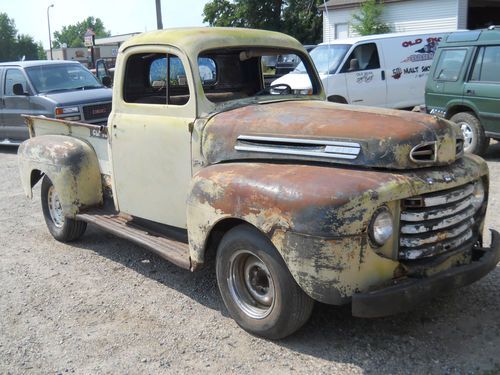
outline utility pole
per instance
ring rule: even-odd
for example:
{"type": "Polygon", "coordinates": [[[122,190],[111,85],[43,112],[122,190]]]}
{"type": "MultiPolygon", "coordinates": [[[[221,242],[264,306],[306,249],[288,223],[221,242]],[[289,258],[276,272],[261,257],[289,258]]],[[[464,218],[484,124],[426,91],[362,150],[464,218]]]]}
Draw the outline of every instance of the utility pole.
{"type": "Polygon", "coordinates": [[[161,0],[155,0],[156,2],[156,9],[157,25],[157,29],[161,30],[162,29],[163,29],[162,21],[161,6],[161,0]]]}
{"type": "Polygon", "coordinates": [[[51,38],[50,21],[49,15],[49,11],[51,7],[54,7],[54,4],[52,4],[47,7],[47,20],[48,24],[49,40],[50,55],[50,59],[53,60],[52,45],[51,38]]]}

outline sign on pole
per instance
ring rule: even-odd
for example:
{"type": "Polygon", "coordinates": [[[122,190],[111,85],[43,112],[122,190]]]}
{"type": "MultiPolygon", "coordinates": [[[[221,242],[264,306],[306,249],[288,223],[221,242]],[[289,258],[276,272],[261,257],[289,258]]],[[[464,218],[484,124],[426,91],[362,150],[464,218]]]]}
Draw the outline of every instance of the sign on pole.
{"type": "Polygon", "coordinates": [[[92,29],[87,29],[87,30],[84,36],[84,46],[88,47],[92,47],[94,46],[94,42],[95,34],[92,29]]]}

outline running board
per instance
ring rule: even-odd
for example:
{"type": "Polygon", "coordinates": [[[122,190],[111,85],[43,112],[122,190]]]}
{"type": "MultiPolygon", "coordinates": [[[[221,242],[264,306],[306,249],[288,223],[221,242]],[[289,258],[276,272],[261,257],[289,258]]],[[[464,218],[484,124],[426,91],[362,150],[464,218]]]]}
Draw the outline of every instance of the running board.
{"type": "Polygon", "coordinates": [[[148,249],[165,259],[182,268],[190,269],[189,244],[171,239],[162,234],[157,233],[150,230],[133,222],[132,217],[120,214],[113,214],[103,211],[88,212],[76,215],[76,219],[98,226],[104,230],[117,236],[128,240],[138,245],[148,249]]]}

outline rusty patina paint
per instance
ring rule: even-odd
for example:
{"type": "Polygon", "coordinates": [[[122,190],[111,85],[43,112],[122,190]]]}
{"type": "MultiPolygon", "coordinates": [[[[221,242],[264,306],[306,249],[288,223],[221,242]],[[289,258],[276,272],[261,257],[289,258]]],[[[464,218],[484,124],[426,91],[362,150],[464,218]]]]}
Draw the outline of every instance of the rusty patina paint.
{"type": "Polygon", "coordinates": [[[433,166],[448,165],[454,162],[456,157],[456,140],[459,135],[447,121],[432,116],[408,112],[364,107],[353,107],[339,104],[316,101],[288,101],[284,102],[251,105],[218,114],[208,121],[203,132],[202,151],[209,164],[236,159],[290,159],[290,155],[268,154],[261,152],[244,152],[235,150],[238,135],[249,135],[272,136],[303,139],[334,140],[359,143],[362,149],[360,155],[355,159],[321,159],[320,157],[294,156],[296,160],[319,160],[354,165],[402,169],[424,167],[430,165],[415,163],[409,158],[412,147],[429,142],[437,142],[437,159],[433,166]]]}
{"type": "Polygon", "coordinates": [[[73,137],[58,135],[45,135],[32,138],[20,144],[18,151],[20,172],[24,191],[28,197],[32,198],[32,184],[31,177],[34,170],[49,177],[58,193],[65,217],[74,217],[83,208],[102,204],[103,197],[99,164],[94,150],[85,142],[73,137]]]}
{"type": "Polygon", "coordinates": [[[203,169],[194,176],[188,206],[188,229],[192,260],[198,264],[204,262],[205,241],[212,228],[222,219],[237,218],[256,226],[271,240],[283,257],[292,274],[303,290],[317,300],[333,303],[339,303],[356,291],[391,280],[401,269],[395,258],[390,260],[392,248],[385,257],[371,247],[366,233],[369,222],[375,210],[383,204],[393,207],[394,203],[402,199],[439,190],[450,189],[478,179],[488,173],[486,165],[479,157],[466,156],[450,166],[433,170],[417,170],[396,173],[387,171],[357,170],[322,165],[259,163],[231,163],[214,165],[203,169]],[[333,291],[325,292],[330,286],[334,287],[333,291]],[[433,183],[429,184],[427,179],[432,179],[433,183]]]}

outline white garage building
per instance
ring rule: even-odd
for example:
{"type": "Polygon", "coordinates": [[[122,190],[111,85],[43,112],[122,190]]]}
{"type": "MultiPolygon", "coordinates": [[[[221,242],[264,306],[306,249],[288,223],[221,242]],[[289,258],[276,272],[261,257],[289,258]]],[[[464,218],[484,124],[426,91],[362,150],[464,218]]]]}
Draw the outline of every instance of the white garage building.
{"type": "MultiPolygon", "coordinates": [[[[486,27],[490,25],[500,25],[500,0],[385,0],[382,21],[388,24],[393,32],[405,32],[435,30],[466,29],[473,29],[486,27]]],[[[328,42],[329,40],[357,36],[352,29],[352,14],[356,12],[363,0],[331,0],[320,8],[323,12],[323,41],[328,42]]]]}

